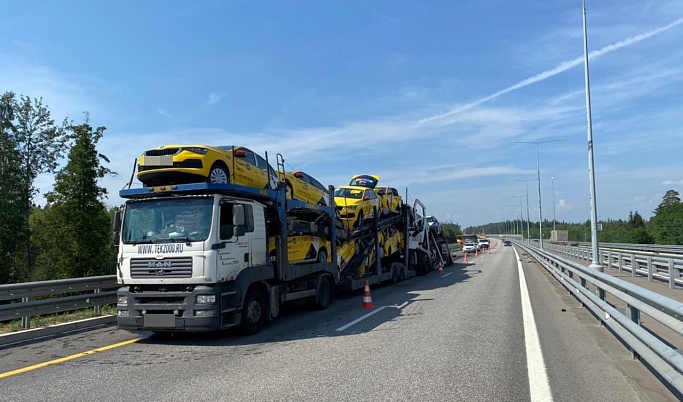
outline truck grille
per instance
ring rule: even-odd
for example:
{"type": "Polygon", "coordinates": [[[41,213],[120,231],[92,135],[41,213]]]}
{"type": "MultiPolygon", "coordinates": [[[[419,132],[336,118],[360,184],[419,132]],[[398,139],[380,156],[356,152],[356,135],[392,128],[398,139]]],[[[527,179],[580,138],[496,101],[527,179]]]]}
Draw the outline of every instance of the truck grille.
{"type": "Polygon", "coordinates": [[[150,258],[131,259],[131,278],[192,278],[192,257],[179,257],[177,258],[156,259],[150,258]]]}
{"type": "Polygon", "coordinates": [[[166,148],[164,149],[156,149],[148,150],[145,152],[145,156],[157,156],[174,155],[179,152],[180,148],[166,148]]]}

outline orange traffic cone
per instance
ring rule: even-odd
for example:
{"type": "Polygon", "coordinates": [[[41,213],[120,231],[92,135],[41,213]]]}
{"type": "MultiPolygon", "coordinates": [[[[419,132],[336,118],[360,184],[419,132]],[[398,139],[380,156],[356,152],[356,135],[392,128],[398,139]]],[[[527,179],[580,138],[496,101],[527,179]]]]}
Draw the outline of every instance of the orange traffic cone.
{"type": "Polygon", "coordinates": [[[476,249],[475,252],[475,257],[478,257],[478,249],[476,249]]]}
{"type": "Polygon", "coordinates": [[[365,285],[363,301],[361,308],[367,309],[371,309],[375,308],[375,307],[372,301],[369,285],[369,283],[366,279],[365,284],[365,285]]]}
{"type": "Polygon", "coordinates": [[[466,263],[470,262],[468,260],[468,254],[466,251],[464,254],[464,262],[466,263]]]}
{"type": "Polygon", "coordinates": [[[444,274],[443,263],[439,262],[439,266],[438,271],[439,274],[444,274]]]}

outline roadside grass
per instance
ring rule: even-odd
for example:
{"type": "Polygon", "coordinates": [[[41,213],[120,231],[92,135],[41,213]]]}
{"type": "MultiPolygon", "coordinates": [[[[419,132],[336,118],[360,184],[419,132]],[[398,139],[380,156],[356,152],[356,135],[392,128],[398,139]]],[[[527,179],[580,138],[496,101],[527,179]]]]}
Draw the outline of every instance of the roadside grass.
{"type": "MultiPolygon", "coordinates": [[[[101,308],[101,314],[96,314],[92,307],[84,309],[61,313],[32,317],[31,320],[31,328],[38,328],[56,324],[65,323],[90,318],[107,315],[116,314],[116,305],[103,305],[101,308]]],[[[23,330],[22,326],[21,319],[0,323],[0,334],[14,332],[23,330]]]]}

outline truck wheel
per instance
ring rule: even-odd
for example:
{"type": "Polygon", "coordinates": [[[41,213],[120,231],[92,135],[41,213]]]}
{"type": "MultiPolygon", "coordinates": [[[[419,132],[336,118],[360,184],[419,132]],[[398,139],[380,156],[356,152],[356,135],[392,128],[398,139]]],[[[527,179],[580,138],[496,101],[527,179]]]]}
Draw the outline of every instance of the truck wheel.
{"type": "Polygon", "coordinates": [[[229,174],[227,170],[224,166],[219,163],[215,163],[211,168],[207,181],[210,183],[229,184],[229,174]]]}
{"type": "Polygon", "coordinates": [[[398,271],[397,271],[396,267],[392,267],[392,282],[393,284],[397,284],[400,280],[400,276],[398,271]]]}
{"type": "Polygon", "coordinates": [[[316,296],[316,303],[315,305],[316,309],[323,310],[327,308],[330,304],[332,300],[332,287],[328,276],[321,277],[321,282],[319,285],[318,293],[316,296]]]}
{"type": "Polygon", "coordinates": [[[265,321],[265,317],[267,311],[264,297],[261,291],[254,289],[250,289],[246,295],[242,311],[241,324],[243,333],[247,335],[255,334],[261,330],[265,321]]]}

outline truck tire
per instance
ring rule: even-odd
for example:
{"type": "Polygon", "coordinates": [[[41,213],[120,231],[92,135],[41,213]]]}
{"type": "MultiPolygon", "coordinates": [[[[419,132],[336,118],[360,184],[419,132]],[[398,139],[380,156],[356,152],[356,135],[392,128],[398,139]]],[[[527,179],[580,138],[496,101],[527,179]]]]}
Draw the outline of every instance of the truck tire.
{"type": "Polygon", "coordinates": [[[267,312],[264,294],[259,289],[250,289],[247,293],[242,310],[241,324],[242,332],[246,335],[251,335],[260,331],[264,324],[267,312]]]}
{"type": "Polygon", "coordinates": [[[319,310],[323,310],[328,308],[332,301],[332,286],[329,278],[327,275],[322,277],[319,286],[316,298],[315,308],[319,310]]]}

